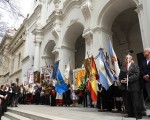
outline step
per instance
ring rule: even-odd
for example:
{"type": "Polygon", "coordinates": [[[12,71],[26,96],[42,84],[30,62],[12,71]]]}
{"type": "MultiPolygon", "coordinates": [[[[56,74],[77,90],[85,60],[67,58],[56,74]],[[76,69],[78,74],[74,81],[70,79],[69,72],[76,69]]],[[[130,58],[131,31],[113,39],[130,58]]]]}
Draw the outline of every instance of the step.
{"type": "Polygon", "coordinates": [[[9,118],[7,119],[16,120],[32,120],[32,119],[27,118],[17,114],[10,112],[6,112],[5,115],[5,117],[9,118]]]}
{"type": "Polygon", "coordinates": [[[1,120],[12,120],[8,118],[4,116],[3,117],[2,115],[1,120]]]}
{"type": "Polygon", "coordinates": [[[28,110],[24,110],[17,108],[8,108],[8,111],[12,113],[17,114],[21,116],[23,116],[27,118],[29,118],[33,120],[70,120],[72,119],[63,118],[56,116],[55,116],[44,114],[39,113],[30,111],[28,110]]]}

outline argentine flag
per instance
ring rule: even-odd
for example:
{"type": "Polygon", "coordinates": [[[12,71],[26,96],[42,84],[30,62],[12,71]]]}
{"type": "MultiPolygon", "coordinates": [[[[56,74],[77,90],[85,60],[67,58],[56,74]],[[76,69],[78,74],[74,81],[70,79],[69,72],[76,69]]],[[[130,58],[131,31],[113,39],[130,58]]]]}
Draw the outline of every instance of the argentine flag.
{"type": "Polygon", "coordinates": [[[113,84],[113,80],[111,80],[115,78],[112,78],[110,74],[109,73],[110,70],[109,69],[107,65],[105,64],[107,64],[105,60],[104,55],[102,50],[100,50],[100,54],[99,58],[100,56],[99,63],[100,63],[99,70],[99,74],[100,82],[105,89],[108,90],[109,87],[113,84]]]}
{"type": "Polygon", "coordinates": [[[111,40],[109,40],[109,53],[111,60],[112,64],[114,67],[115,72],[117,77],[117,79],[120,73],[120,69],[118,63],[117,57],[113,48],[111,40]]]}

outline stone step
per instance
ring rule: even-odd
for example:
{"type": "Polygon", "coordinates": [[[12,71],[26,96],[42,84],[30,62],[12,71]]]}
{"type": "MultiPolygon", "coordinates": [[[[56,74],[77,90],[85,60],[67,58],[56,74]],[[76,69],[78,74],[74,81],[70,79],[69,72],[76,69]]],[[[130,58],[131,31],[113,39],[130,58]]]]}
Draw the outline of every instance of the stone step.
{"type": "Polygon", "coordinates": [[[11,120],[33,120],[28,118],[27,118],[17,114],[10,112],[6,112],[5,115],[5,117],[11,120]]]}
{"type": "Polygon", "coordinates": [[[44,114],[33,112],[29,110],[24,110],[17,108],[8,108],[8,112],[13,113],[18,115],[23,116],[26,118],[29,118],[33,120],[70,120],[72,119],[63,118],[56,116],[55,116],[44,114]]]}
{"type": "Polygon", "coordinates": [[[4,116],[3,117],[2,115],[1,120],[12,120],[8,118],[4,116]]]}

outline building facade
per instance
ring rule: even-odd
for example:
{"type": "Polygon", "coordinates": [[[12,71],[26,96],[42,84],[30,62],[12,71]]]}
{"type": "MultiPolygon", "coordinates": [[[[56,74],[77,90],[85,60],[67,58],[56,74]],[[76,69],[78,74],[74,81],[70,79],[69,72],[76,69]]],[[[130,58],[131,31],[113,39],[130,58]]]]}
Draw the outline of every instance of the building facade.
{"type": "Polygon", "coordinates": [[[9,48],[8,51],[11,57],[10,58],[9,74],[9,82],[11,83],[18,82],[22,81],[22,62],[21,62],[24,57],[24,53],[25,37],[24,39],[25,32],[26,30],[24,25],[26,21],[25,19],[23,23],[24,24],[21,24],[19,28],[16,32],[11,41],[8,47],[9,48]]]}
{"type": "MultiPolygon", "coordinates": [[[[136,63],[140,63],[142,59],[142,53],[144,48],[150,47],[150,36],[149,32],[150,28],[150,0],[33,0],[33,3],[30,15],[29,15],[24,23],[25,30],[24,35],[24,43],[23,52],[21,64],[21,74],[20,83],[26,77],[28,69],[32,69],[35,71],[39,71],[42,66],[52,65],[55,61],[60,60],[59,68],[63,72],[69,60],[71,61],[71,69],[73,70],[81,67],[84,59],[91,55],[96,56],[98,53],[99,48],[103,48],[106,53],[108,50],[108,44],[109,40],[112,40],[114,47],[116,53],[120,62],[124,62],[124,57],[128,50],[130,49],[134,51],[133,56],[136,63]]],[[[98,65],[98,58],[95,63],[98,65]]]]}
{"type": "Polygon", "coordinates": [[[5,83],[9,81],[9,79],[10,67],[9,67],[11,64],[10,60],[11,56],[9,53],[9,45],[12,41],[12,39],[16,31],[17,30],[10,30],[6,31],[6,32],[3,38],[1,43],[0,44],[0,85],[5,83]]]}

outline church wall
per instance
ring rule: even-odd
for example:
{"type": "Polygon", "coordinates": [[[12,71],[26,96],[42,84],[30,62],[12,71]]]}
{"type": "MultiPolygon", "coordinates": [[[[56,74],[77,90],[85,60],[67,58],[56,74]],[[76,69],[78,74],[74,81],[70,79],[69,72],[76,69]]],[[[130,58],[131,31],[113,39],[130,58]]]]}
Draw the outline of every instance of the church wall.
{"type": "MultiPolygon", "coordinates": [[[[26,73],[28,69],[32,68],[33,62],[33,58],[35,55],[35,33],[33,36],[33,32],[39,24],[42,36],[40,47],[40,52],[39,59],[40,63],[39,67],[40,67],[46,64],[42,57],[46,55],[45,52],[45,48],[49,41],[51,40],[55,41],[56,45],[53,52],[56,57],[55,60],[60,60],[60,68],[62,72],[65,70],[65,66],[71,58],[71,68],[74,69],[75,67],[75,42],[82,33],[84,39],[85,37],[86,50],[85,54],[87,59],[87,52],[95,57],[98,53],[99,48],[104,48],[104,52],[108,51],[108,40],[112,40],[112,36],[111,25],[115,19],[122,11],[117,11],[122,7],[118,4],[114,4],[113,8],[112,5],[116,0],[89,0],[90,2],[89,6],[84,5],[80,4],[73,3],[75,4],[69,8],[68,6],[63,16],[63,10],[59,14],[54,15],[54,17],[50,16],[52,14],[56,7],[58,8],[67,7],[62,5],[65,0],[63,0],[60,6],[61,7],[57,7],[52,1],[52,3],[47,1],[47,5],[43,5],[44,8],[38,13],[33,13],[36,15],[32,19],[31,18],[26,26],[26,39],[25,44],[24,57],[30,56],[29,58],[23,61],[22,72],[22,78],[26,73]],[[66,35],[69,28],[75,33],[68,33],[71,35],[66,35]],[[82,27],[76,26],[72,27],[75,23],[80,23],[82,27]],[[75,35],[76,31],[79,32],[80,29],[83,29],[79,35],[75,35]],[[87,13],[83,11],[87,9],[87,13]],[[90,9],[90,5],[93,7],[90,9]],[[109,10],[109,12],[105,11],[109,10]],[[49,26],[49,28],[45,27],[49,26]],[[111,9],[112,6],[112,11],[111,9]],[[48,19],[51,18],[53,19],[48,19]]],[[[150,7],[148,7],[150,1],[144,0],[141,3],[141,0],[134,0],[132,1],[137,1],[136,4],[125,4],[130,6],[126,8],[132,7],[138,5],[143,4],[144,10],[140,8],[137,14],[138,14],[141,33],[142,41],[140,41],[140,32],[136,23],[132,28],[128,37],[129,37],[130,44],[129,47],[134,49],[135,53],[138,53],[142,51],[141,42],[143,42],[144,48],[150,46],[149,34],[148,34],[150,22],[150,7]],[[138,41],[140,43],[136,45],[136,47],[134,43],[138,41]],[[138,1],[140,2],[137,5],[138,1]],[[139,48],[141,49],[136,49],[139,48]]],[[[120,46],[122,53],[127,46],[120,46]]],[[[97,58],[96,63],[98,66],[99,62],[97,58]]],[[[118,53],[121,59],[123,55],[118,53]]],[[[118,52],[117,48],[116,53],[118,52]]],[[[126,9],[124,6],[124,10],[126,9]]],[[[59,2],[58,5],[59,6],[59,2]]]]}

